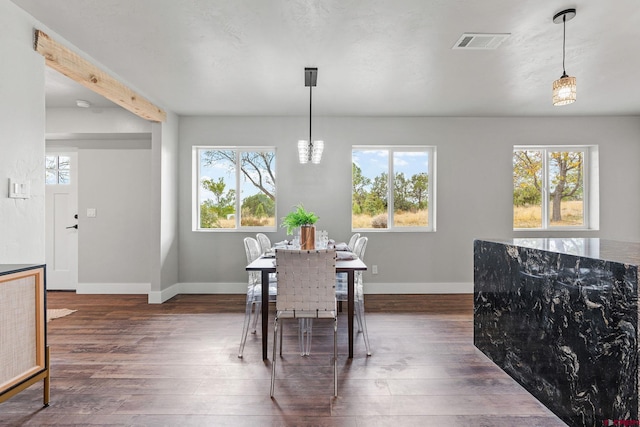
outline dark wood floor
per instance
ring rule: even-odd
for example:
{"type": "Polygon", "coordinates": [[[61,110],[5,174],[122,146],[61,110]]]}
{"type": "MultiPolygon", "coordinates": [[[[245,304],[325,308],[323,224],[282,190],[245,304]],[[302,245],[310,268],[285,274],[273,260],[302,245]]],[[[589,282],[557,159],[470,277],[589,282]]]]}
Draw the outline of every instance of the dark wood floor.
{"type": "Polygon", "coordinates": [[[287,325],[283,358],[279,363],[275,400],[269,398],[271,364],[260,359],[260,336],[249,336],[243,360],[237,357],[243,317],[244,297],[232,295],[181,295],[161,305],[148,305],[146,295],[78,295],[68,292],[48,292],[48,308],[66,308],[79,310],[71,315],[48,323],[48,338],[51,349],[51,405],[43,409],[41,382],[0,405],[0,426],[394,426],[561,426],[565,425],[473,346],[472,303],[471,295],[414,296],[366,296],[367,319],[373,355],[366,358],[361,333],[356,338],[354,360],[347,359],[346,315],[340,316],[339,398],[333,399],[331,366],[332,336],[328,328],[315,322],[311,357],[303,358],[297,354],[296,324],[287,325]]]}

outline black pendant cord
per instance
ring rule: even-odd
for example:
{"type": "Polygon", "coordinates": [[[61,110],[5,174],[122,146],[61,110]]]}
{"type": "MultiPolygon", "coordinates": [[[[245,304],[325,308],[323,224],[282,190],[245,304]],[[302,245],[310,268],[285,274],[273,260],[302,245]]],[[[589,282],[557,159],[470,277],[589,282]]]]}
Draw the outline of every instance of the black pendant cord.
{"type": "Polygon", "coordinates": [[[309,145],[312,146],[312,86],[310,85],[310,101],[309,112],[310,110],[309,117],[309,145]]]}
{"type": "Polygon", "coordinates": [[[561,77],[567,77],[565,67],[565,51],[566,31],[566,15],[567,14],[563,15],[563,76],[561,77]]]}

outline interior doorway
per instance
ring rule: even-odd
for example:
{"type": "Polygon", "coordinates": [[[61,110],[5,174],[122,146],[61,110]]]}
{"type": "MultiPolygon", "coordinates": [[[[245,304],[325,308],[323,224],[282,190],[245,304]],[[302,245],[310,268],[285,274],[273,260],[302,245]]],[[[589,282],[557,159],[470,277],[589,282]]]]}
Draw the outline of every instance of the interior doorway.
{"type": "Polygon", "coordinates": [[[78,285],[78,189],[77,176],[78,156],[76,151],[62,151],[47,149],[46,154],[45,228],[46,270],[47,290],[76,290],[78,285]]]}

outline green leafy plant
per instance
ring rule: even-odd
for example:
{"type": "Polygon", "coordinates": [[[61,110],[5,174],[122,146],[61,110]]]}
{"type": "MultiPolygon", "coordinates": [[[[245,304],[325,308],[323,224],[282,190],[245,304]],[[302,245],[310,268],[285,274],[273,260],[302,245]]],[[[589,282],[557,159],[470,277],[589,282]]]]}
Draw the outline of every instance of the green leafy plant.
{"type": "Polygon", "coordinates": [[[290,212],[284,217],[282,219],[281,227],[286,228],[287,230],[287,235],[292,235],[295,228],[297,228],[306,225],[312,225],[316,223],[319,218],[315,213],[305,210],[302,204],[299,204],[295,207],[296,209],[290,212]]]}

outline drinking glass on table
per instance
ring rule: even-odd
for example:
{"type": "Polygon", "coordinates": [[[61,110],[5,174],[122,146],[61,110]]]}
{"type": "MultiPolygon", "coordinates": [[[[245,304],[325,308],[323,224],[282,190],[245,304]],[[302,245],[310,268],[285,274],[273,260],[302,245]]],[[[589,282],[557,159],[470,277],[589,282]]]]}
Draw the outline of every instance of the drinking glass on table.
{"type": "Polygon", "coordinates": [[[328,246],[328,232],[325,230],[319,230],[317,233],[317,244],[316,242],[317,249],[326,249],[328,246]]]}

